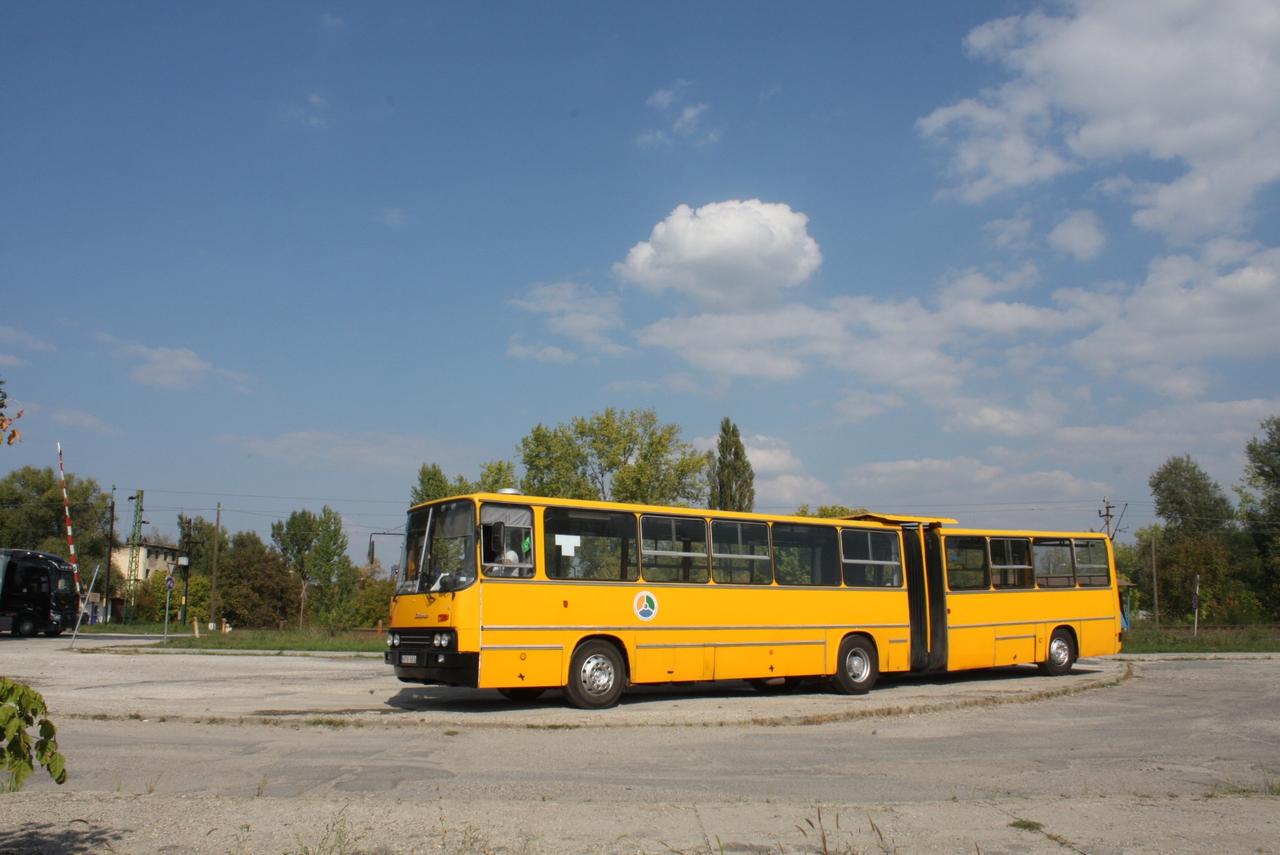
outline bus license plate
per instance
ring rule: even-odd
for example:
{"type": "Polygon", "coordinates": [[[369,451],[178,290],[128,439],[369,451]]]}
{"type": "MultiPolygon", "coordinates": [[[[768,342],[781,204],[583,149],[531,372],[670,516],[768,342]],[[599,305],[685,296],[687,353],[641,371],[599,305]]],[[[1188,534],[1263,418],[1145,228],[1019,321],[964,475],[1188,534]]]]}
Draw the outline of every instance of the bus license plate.
{"type": "Polygon", "coordinates": [[[412,665],[417,664],[418,659],[416,654],[401,654],[400,661],[401,665],[412,665]]]}

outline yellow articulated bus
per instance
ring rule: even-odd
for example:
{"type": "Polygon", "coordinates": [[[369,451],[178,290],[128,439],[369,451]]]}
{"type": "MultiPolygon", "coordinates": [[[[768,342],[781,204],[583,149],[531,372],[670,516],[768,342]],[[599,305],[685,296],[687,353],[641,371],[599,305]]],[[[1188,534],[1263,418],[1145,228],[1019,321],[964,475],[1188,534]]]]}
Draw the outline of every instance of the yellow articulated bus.
{"type": "Polygon", "coordinates": [[[549,688],[562,688],[569,704],[590,710],[615,705],[626,685],[748,679],[761,690],[820,677],[843,694],[869,691],[880,673],[944,671],[1033,663],[1052,676],[1070,672],[1078,656],[1110,655],[1120,651],[1122,624],[1111,542],[1103,533],[963,530],[950,519],[864,514],[838,520],[546,498],[502,493],[478,493],[422,504],[410,510],[384,660],[407,682],[497,689],[511,699],[533,699],[549,688]]]}

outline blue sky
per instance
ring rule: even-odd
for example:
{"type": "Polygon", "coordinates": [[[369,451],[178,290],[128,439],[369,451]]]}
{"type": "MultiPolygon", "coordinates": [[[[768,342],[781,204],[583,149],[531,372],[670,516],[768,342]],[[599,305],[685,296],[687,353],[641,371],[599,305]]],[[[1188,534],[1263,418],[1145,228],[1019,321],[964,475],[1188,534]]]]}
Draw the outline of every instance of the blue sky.
{"type": "Polygon", "coordinates": [[[650,407],[708,448],[723,415],[740,424],[756,469],[759,510],[832,502],[1007,526],[1094,528],[1103,495],[1127,507],[1129,530],[1153,519],[1147,476],[1170,455],[1190,453],[1227,488],[1240,480],[1243,444],[1280,405],[1280,193],[1280,11],[1270,2],[1205,3],[729,4],[30,4],[8,8],[0,53],[0,366],[26,438],[4,452],[3,468],[52,465],[61,440],[70,470],[124,490],[146,489],[149,522],[172,534],[178,510],[209,516],[220,499],[227,527],[261,529],[299,507],[335,506],[358,553],[369,531],[397,526],[418,466],[428,460],[473,477],[484,460],[511,456],[529,428],[612,407],[650,407]]]}

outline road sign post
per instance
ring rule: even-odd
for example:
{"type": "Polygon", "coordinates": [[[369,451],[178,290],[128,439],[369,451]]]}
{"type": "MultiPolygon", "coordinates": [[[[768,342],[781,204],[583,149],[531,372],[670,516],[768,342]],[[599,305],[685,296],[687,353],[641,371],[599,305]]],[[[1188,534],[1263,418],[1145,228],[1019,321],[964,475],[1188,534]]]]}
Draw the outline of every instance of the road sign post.
{"type": "Polygon", "coordinates": [[[175,582],[172,573],[171,569],[166,578],[166,597],[164,619],[164,624],[163,643],[167,643],[167,637],[170,614],[170,602],[172,592],[175,586],[175,582]]]}

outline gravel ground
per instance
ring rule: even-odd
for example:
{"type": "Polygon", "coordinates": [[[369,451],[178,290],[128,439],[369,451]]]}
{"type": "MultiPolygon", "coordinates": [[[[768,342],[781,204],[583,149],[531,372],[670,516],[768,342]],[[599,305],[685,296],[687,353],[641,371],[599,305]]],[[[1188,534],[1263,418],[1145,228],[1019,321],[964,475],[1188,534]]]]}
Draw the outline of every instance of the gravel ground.
{"type": "Polygon", "coordinates": [[[1030,669],[894,680],[859,699],[821,693],[758,696],[740,684],[646,690],[603,714],[568,710],[554,693],[534,704],[512,705],[490,693],[400,685],[377,659],[129,653],[67,651],[65,639],[0,642],[0,673],[27,679],[48,698],[71,774],[62,788],[37,775],[22,793],[0,797],[0,852],[230,853],[479,852],[509,853],[1091,852],[1280,852],[1280,716],[1280,657],[1149,657],[1085,662],[1067,679],[1040,678],[1030,669]]]}

